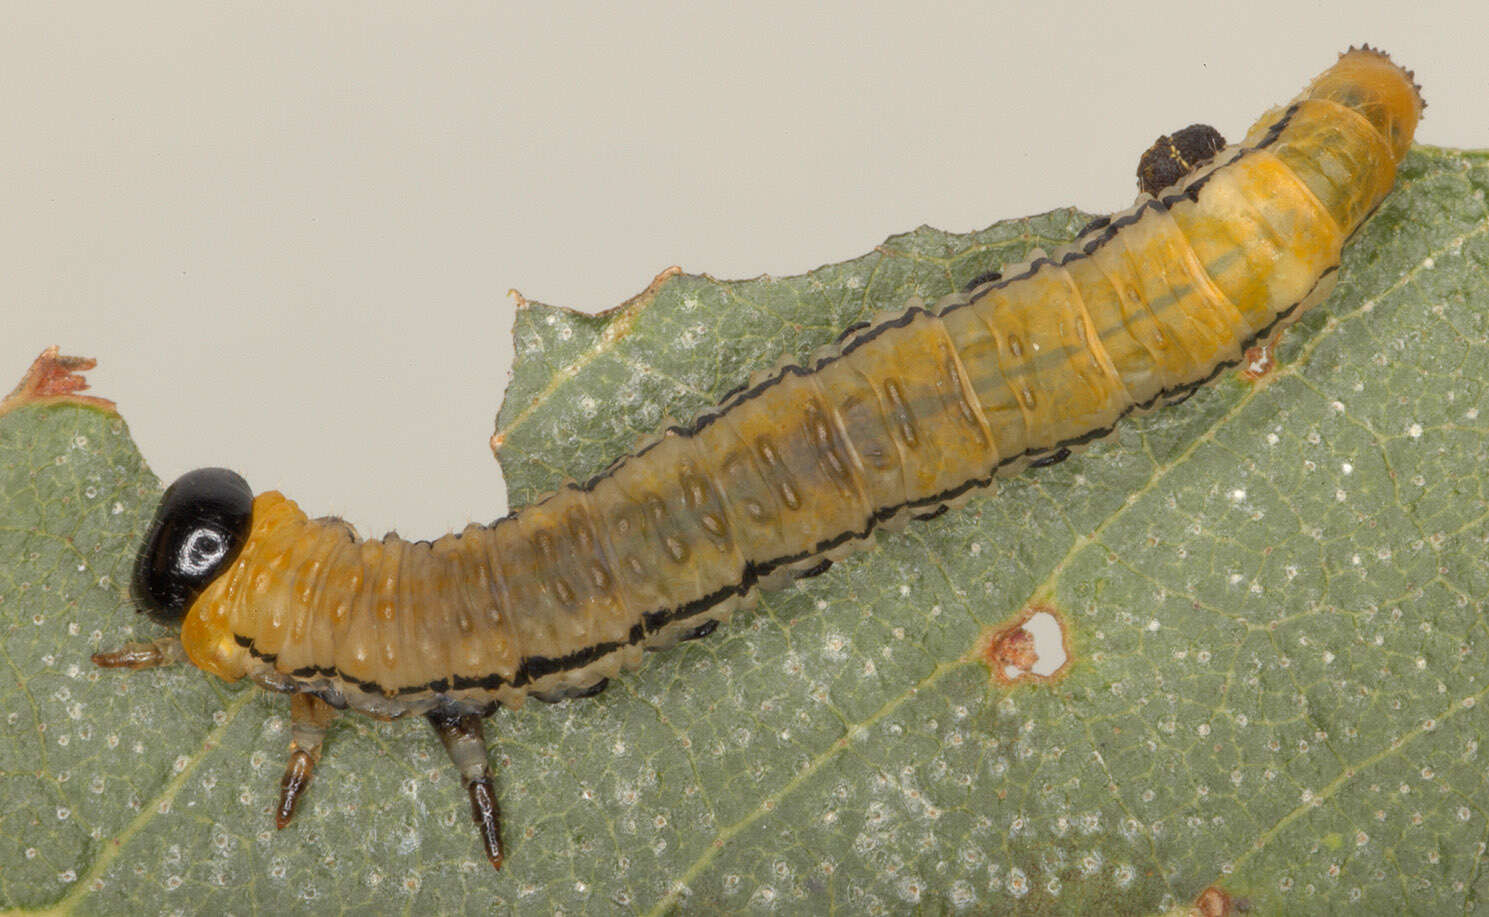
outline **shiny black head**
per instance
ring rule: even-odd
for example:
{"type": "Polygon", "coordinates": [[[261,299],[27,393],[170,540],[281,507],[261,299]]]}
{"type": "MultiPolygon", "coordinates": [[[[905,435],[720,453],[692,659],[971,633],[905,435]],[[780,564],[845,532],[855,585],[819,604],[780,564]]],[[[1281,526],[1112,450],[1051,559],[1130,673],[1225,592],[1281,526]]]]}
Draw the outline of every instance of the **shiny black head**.
{"type": "Polygon", "coordinates": [[[163,623],[179,623],[194,600],[212,580],[229,567],[236,558],[250,532],[253,495],[246,481],[234,472],[220,468],[202,468],[184,474],[166,490],[137,558],[132,583],[132,594],[139,607],[163,623]]]}

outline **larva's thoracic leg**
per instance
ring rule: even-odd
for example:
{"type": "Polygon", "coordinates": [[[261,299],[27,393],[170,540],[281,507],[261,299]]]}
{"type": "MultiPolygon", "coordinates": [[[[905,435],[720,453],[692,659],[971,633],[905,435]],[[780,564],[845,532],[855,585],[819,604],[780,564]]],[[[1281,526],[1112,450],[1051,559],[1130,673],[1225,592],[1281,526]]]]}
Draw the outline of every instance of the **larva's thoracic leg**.
{"type": "Polygon", "coordinates": [[[184,661],[186,657],[179,637],[173,635],[159,638],[148,643],[128,643],[117,650],[92,654],[91,661],[99,667],[139,669],[168,666],[184,661]]]}
{"type": "Polygon", "coordinates": [[[322,753],[322,745],[329,725],[335,719],[337,710],[318,698],[308,694],[294,694],[291,699],[292,736],[290,753],[282,780],[280,796],[275,815],[276,828],[283,830],[292,820],[298,800],[308,786],[322,753]]]}
{"type": "Polygon", "coordinates": [[[460,774],[470,798],[473,820],[480,831],[487,856],[494,868],[500,869],[504,858],[500,838],[500,816],[480,716],[475,714],[455,715],[434,711],[426,715],[460,774]]]}

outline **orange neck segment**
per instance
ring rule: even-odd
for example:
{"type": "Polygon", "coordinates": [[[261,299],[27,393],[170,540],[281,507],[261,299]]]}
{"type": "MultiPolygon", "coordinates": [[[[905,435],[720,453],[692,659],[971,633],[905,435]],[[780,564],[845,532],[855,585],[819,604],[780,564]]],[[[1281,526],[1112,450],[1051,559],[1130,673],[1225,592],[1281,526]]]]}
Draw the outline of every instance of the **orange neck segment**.
{"type": "Polygon", "coordinates": [[[251,532],[241,552],[231,568],[215,579],[194,601],[182,623],[181,640],[186,653],[192,664],[229,682],[235,681],[247,672],[250,659],[247,649],[238,644],[231,623],[234,608],[250,599],[256,585],[251,578],[265,576],[262,553],[269,534],[283,525],[305,522],[306,517],[296,504],[277,491],[269,491],[257,496],[253,503],[251,532]]]}

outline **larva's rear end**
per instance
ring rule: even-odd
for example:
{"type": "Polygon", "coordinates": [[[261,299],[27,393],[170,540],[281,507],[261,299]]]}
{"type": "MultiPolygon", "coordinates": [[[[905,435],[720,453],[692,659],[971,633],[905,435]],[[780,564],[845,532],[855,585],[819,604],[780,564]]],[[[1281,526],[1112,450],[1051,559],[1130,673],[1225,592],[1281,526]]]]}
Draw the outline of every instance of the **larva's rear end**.
{"type": "Polygon", "coordinates": [[[1286,118],[1286,129],[1270,148],[1298,177],[1336,221],[1346,237],[1353,233],[1394,186],[1397,167],[1408,151],[1425,104],[1411,74],[1392,62],[1385,53],[1366,47],[1345,52],[1336,65],[1323,73],[1287,108],[1274,117],[1264,117],[1253,128],[1242,145],[1254,144],[1286,118]]]}

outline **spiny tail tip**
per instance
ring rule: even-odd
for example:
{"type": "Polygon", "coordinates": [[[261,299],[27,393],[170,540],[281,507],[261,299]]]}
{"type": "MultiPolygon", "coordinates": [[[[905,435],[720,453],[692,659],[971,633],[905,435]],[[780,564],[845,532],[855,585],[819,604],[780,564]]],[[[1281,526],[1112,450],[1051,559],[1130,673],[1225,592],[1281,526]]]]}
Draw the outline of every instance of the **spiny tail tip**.
{"type": "Polygon", "coordinates": [[[1358,46],[1352,45],[1344,52],[1340,52],[1339,56],[1341,60],[1348,55],[1358,53],[1373,55],[1389,63],[1402,73],[1410,81],[1419,104],[1419,111],[1425,111],[1428,103],[1423,95],[1421,86],[1416,81],[1414,71],[1404,68],[1393,60],[1388,52],[1381,48],[1372,46],[1367,43],[1362,43],[1358,46]]]}

